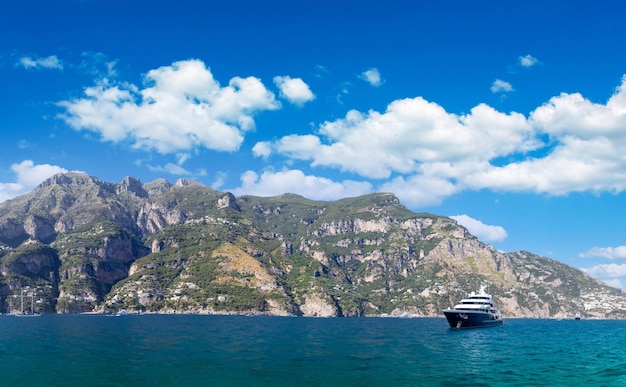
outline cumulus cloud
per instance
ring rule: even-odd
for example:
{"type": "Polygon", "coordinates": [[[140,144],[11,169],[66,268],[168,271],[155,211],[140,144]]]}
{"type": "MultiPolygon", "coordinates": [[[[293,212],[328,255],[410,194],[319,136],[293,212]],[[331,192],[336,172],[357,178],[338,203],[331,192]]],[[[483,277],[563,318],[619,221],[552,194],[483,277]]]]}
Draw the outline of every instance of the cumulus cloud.
{"type": "Polygon", "coordinates": [[[530,55],[526,55],[524,56],[520,56],[519,59],[519,64],[524,67],[531,67],[539,63],[538,59],[530,55]]]}
{"type": "Polygon", "coordinates": [[[387,179],[394,175],[393,180],[381,183],[381,190],[398,192],[406,202],[421,206],[438,204],[447,197],[462,191],[488,189],[506,192],[530,192],[564,196],[571,192],[618,193],[626,190],[626,160],[623,156],[626,150],[626,78],[605,104],[592,102],[577,93],[555,96],[526,116],[515,112],[503,113],[485,104],[479,104],[464,115],[449,113],[442,106],[419,97],[397,100],[390,103],[384,112],[351,110],[342,118],[321,123],[314,134],[283,136],[270,144],[265,143],[256,150],[258,155],[274,152],[291,160],[308,161],[312,167],[331,168],[373,179],[387,179]]]}
{"type": "Polygon", "coordinates": [[[372,187],[370,183],[350,180],[345,180],[341,182],[335,182],[330,179],[322,177],[307,175],[300,170],[284,170],[279,172],[265,171],[260,175],[252,171],[245,172],[241,177],[241,187],[229,191],[236,195],[242,195],[247,194],[259,196],[274,196],[286,193],[291,193],[298,194],[313,200],[335,200],[346,197],[358,196],[372,192],[372,187]]]}
{"type": "Polygon", "coordinates": [[[39,58],[35,58],[28,56],[21,57],[17,62],[16,66],[25,68],[26,69],[46,69],[63,70],[63,63],[57,56],[53,55],[47,57],[39,58]]]}
{"type": "Polygon", "coordinates": [[[279,88],[281,97],[296,105],[301,106],[305,103],[315,99],[315,96],[312,92],[307,84],[301,78],[292,78],[288,76],[276,76],[273,80],[275,85],[279,88]]]}
{"type": "Polygon", "coordinates": [[[11,169],[15,175],[17,181],[9,183],[0,183],[0,202],[4,201],[29,192],[46,179],[58,173],[64,173],[69,171],[61,167],[47,164],[35,165],[32,160],[25,160],[20,163],[11,164],[11,169]]]}
{"type": "Polygon", "coordinates": [[[371,68],[361,73],[359,77],[367,82],[371,85],[375,87],[378,87],[382,85],[382,81],[381,76],[377,68],[371,68]]]}
{"type": "Polygon", "coordinates": [[[623,284],[626,279],[626,264],[602,264],[593,266],[589,268],[582,268],[581,270],[590,276],[598,279],[612,286],[626,290],[623,284]]]}
{"type": "Polygon", "coordinates": [[[606,104],[593,103],[578,93],[569,94],[564,92],[558,96],[553,97],[546,103],[532,112],[530,118],[533,124],[538,128],[553,136],[564,137],[568,136],[585,141],[595,138],[603,138],[620,141],[620,145],[624,145],[625,138],[623,129],[626,124],[626,75],[622,80],[621,85],[616,88],[616,92],[609,99],[606,104]]]}
{"type": "Polygon", "coordinates": [[[513,89],[512,85],[508,82],[498,79],[496,79],[493,83],[490,89],[493,93],[507,93],[513,91],[513,89]]]}
{"type": "Polygon", "coordinates": [[[220,86],[209,69],[200,60],[186,60],[152,70],[146,74],[142,87],[126,83],[117,83],[104,79],[85,89],[83,97],[57,103],[66,110],[59,117],[76,130],[88,130],[99,134],[104,141],[129,141],[134,148],[148,151],[153,150],[163,154],[185,151],[200,147],[220,151],[235,151],[241,146],[245,132],[255,128],[254,115],[267,110],[274,110],[280,107],[273,94],[255,77],[242,78],[233,77],[227,86],[220,86]]]}
{"type": "Polygon", "coordinates": [[[475,188],[486,188],[511,191],[530,191],[555,195],[563,195],[573,192],[591,191],[596,193],[603,192],[620,193],[626,188],[626,160],[622,157],[626,149],[626,134],[623,130],[626,125],[626,91],[623,78],[622,83],[606,104],[593,103],[578,93],[572,94],[565,93],[553,98],[532,112],[528,121],[536,133],[547,137],[545,154],[535,158],[527,157],[520,161],[497,167],[492,167],[469,174],[466,181],[475,188]]]}
{"type": "Polygon", "coordinates": [[[616,264],[613,263],[609,264],[602,264],[593,266],[590,268],[581,269],[588,274],[594,277],[609,278],[626,277],[626,264],[616,264]]]}
{"type": "Polygon", "coordinates": [[[255,157],[259,157],[266,158],[270,156],[272,152],[272,146],[271,142],[265,141],[261,142],[259,142],[254,145],[252,149],[252,152],[255,157]]]}
{"type": "Polygon", "coordinates": [[[499,226],[487,225],[480,221],[472,218],[467,215],[458,215],[449,217],[453,219],[459,224],[466,228],[469,232],[475,236],[480,240],[487,242],[498,242],[503,240],[507,237],[507,233],[503,227],[499,226]]]}
{"type": "Polygon", "coordinates": [[[413,208],[420,207],[427,207],[441,204],[444,199],[453,195],[458,192],[458,188],[452,183],[445,179],[433,176],[414,175],[406,178],[399,176],[381,185],[378,191],[385,192],[393,192],[400,200],[403,204],[413,208]]]}
{"type": "Polygon", "coordinates": [[[331,167],[358,174],[365,177],[379,179],[388,178],[393,172],[405,175],[437,173],[440,178],[447,178],[466,173],[464,165],[469,159],[474,164],[486,163],[491,158],[507,155],[512,152],[523,152],[537,147],[532,130],[523,115],[515,113],[507,114],[498,112],[483,104],[472,109],[469,115],[459,116],[447,112],[440,106],[418,97],[413,99],[405,99],[392,102],[384,113],[373,111],[364,113],[354,110],[348,112],[345,118],[321,124],[317,135],[288,135],[274,142],[275,151],[294,159],[311,161],[312,166],[331,167]]]}
{"type": "Polygon", "coordinates": [[[617,247],[595,247],[585,252],[579,254],[579,257],[583,258],[590,257],[601,257],[611,259],[626,259],[626,246],[619,246],[617,247]]]}

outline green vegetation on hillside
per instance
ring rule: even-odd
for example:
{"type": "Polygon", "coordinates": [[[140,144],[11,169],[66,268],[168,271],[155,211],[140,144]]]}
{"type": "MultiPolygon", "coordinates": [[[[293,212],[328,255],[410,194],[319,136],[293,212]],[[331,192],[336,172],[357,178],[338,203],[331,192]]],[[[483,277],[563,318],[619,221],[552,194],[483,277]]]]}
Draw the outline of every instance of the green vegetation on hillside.
{"type": "Polygon", "coordinates": [[[334,201],[313,201],[291,193],[270,198],[246,196],[236,197],[184,179],[174,184],[161,180],[144,184],[131,177],[116,185],[83,174],[71,173],[54,176],[27,195],[0,204],[0,312],[11,308],[22,287],[35,290],[41,311],[71,313],[90,311],[114,312],[120,309],[151,312],[213,313],[326,314],[345,316],[409,313],[433,316],[468,293],[484,286],[514,314],[538,317],[562,315],[596,304],[585,312],[592,316],[626,318],[626,294],[599,283],[577,269],[527,252],[501,253],[477,240],[450,218],[426,213],[412,213],[390,193],[377,193],[334,201]],[[595,295],[611,302],[601,302],[595,295]]]}

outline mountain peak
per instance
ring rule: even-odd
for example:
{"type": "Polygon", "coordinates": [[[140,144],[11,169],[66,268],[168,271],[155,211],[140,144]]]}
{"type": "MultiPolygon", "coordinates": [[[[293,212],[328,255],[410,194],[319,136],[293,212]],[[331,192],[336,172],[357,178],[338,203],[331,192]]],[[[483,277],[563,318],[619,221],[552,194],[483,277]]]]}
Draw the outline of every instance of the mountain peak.
{"type": "Polygon", "coordinates": [[[47,179],[35,188],[37,189],[49,187],[54,185],[69,186],[82,186],[90,184],[101,184],[102,182],[98,179],[89,175],[84,173],[74,172],[67,173],[58,173],[47,179]]]}
{"type": "Polygon", "coordinates": [[[116,190],[116,194],[119,194],[123,192],[131,192],[135,194],[140,197],[148,197],[148,192],[144,189],[140,180],[131,176],[127,176],[117,185],[116,190]]]}
{"type": "Polygon", "coordinates": [[[108,183],[82,173],[55,174],[30,193],[0,205],[0,283],[6,284],[0,293],[0,312],[7,310],[22,286],[38,287],[42,310],[50,313],[124,309],[161,312],[246,313],[353,316],[407,313],[434,317],[444,307],[487,283],[505,315],[523,317],[563,317],[580,311],[585,317],[626,318],[626,295],[594,280],[580,270],[528,252],[502,253],[478,240],[449,217],[409,211],[393,193],[381,192],[333,201],[313,201],[291,193],[267,198],[248,196],[236,198],[231,194],[218,192],[190,179],[179,179],[175,185],[162,178],[145,184],[130,175],[118,183],[108,183]]]}
{"type": "Polygon", "coordinates": [[[151,182],[147,183],[142,186],[150,195],[170,190],[173,186],[170,182],[163,178],[160,178],[156,179],[151,182]]]}
{"type": "Polygon", "coordinates": [[[196,185],[201,184],[191,179],[185,178],[181,178],[177,180],[175,184],[176,187],[182,187],[194,185],[196,185]]]}

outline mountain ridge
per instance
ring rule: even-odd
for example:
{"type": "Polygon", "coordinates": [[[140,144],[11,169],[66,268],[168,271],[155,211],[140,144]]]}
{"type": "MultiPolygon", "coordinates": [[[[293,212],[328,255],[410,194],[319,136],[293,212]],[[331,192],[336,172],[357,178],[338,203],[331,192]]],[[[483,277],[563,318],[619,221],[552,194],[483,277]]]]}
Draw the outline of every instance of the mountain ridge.
{"type": "Polygon", "coordinates": [[[289,193],[273,197],[239,196],[220,192],[189,179],[179,179],[173,184],[162,178],[145,184],[130,175],[118,183],[109,183],[85,174],[69,173],[52,176],[26,195],[0,203],[0,311],[16,310],[16,296],[24,287],[36,294],[39,312],[51,313],[114,312],[121,309],[158,313],[219,313],[330,316],[400,315],[435,316],[471,291],[487,285],[507,317],[564,318],[579,312],[589,318],[626,318],[626,293],[597,281],[574,267],[525,251],[503,253],[482,242],[451,218],[432,214],[411,212],[392,193],[376,193],[333,201],[315,201],[289,193]]]}

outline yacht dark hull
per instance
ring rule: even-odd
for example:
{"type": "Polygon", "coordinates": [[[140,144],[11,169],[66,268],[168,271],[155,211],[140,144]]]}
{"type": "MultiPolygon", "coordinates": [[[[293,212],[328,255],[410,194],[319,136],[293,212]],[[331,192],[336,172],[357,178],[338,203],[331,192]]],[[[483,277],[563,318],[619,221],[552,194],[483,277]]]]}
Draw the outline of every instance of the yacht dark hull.
{"type": "Polygon", "coordinates": [[[455,329],[472,328],[478,328],[499,326],[503,324],[503,320],[490,313],[478,311],[462,311],[450,309],[442,311],[444,314],[451,328],[455,329]]]}

